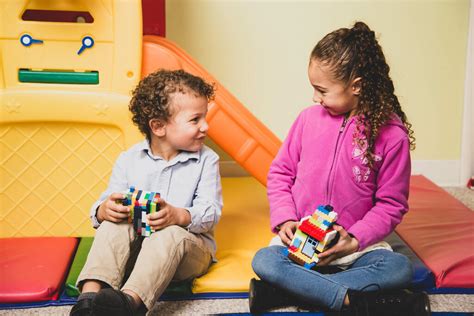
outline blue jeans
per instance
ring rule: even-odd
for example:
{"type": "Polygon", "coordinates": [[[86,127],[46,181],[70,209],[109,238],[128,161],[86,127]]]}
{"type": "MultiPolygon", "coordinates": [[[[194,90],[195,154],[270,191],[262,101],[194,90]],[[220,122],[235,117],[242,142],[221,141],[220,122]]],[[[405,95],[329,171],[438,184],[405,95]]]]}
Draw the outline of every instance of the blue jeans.
{"type": "Polygon", "coordinates": [[[324,274],[304,268],[290,260],[282,251],[286,248],[282,246],[271,246],[259,250],[253,259],[252,264],[253,270],[261,279],[282,289],[311,304],[335,310],[341,310],[348,289],[369,291],[407,287],[411,283],[413,270],[410,260],[404,255],[383,249],[374,250],[365,254],[359,258],[346,270],[331,274],[324,274]]]}

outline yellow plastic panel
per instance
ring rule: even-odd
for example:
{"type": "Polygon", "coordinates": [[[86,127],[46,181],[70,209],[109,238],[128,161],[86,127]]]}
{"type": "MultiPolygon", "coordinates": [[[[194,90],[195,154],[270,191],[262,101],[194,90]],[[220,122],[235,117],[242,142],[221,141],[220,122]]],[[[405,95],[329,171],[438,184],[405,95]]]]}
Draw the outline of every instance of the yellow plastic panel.
{"type": "Polygon", "coordinates": [[[58,85],[27,83],[18,83],[18,69],[70,71],[99,71],[100,84],[96,85],[68,85],[65,89],[76,91],[107,91],[128,94],[138,82],[141,72],[142,36],[141,0],[115,1],[111,0],[105,1],[77,0],[71,1],[59,0],[55,1],[33,0],[0,0],[0,48],[1,54],[0,69],[3,77],[0,81],[3,87],[29,90],[33,89],[52,90],[57,89],[58,85]],[[93,23],[50,22],[36,21],[24,21],[21,17],[24,11],[32,9],[78,11],[90,12],[94,19],[93,23]],[[20,41],[20,37],[25,34],[44,42],[27,46],[23,46],[20,41]],[[78,55],[84,36],[89,36],[93,38],[95,44],[78,55]]]}
{"type": "Polygon", "coordinates": [[[221,219],[217,226],[215,233],[217,244],[217,263],[212,265],[208,273],[194,281],[193,293],[227,292],[244,292],[248,291],[249,280],[255,276],[251,266],[252,259],[258,249],[266,246],[274,235],[270,232],[269,209],[265,187],[252,177],[242,177],[238,178],[222,178],[224,206],[221,219]]]}
{"type": "Polygon", "coordinates": [[[99,71],[99,84],[94,86],[86,85],[67,85],[65,89],[76,91],[95,91],[99,90],[106,91],[113,91],[112,80],[109,74],[114,65],[114,60],[111,58],[104,59],[103,56],[112,56],[114,52],[112,43],[97,43],[93,46],[94,54],[89,54],[90,52],[86,50],[81,57],[76,54],[78,47],[77,42],[46,42],[40,45],[33,45],[30,47],[23,47],[18,40],[4,40],[2,43],[3,57],[5,61],[4,70],[7,87],[11,87],[16,85],[16,89],[48,89],[57,88],[61,85],[56,85],[32,83],[18,83],[18,69],[59,70],[82,72],[90,70],[99,71]],[[18,60],[11,64],[10,60],[18,60]],[[64,58],[69,55],[72,58],[64,58]],[[71,59],[76,59],[73,63],[71,59]]]}
{"type": "Polygon", "coordinates": [[[42,91],[0,93],[0,237],[27,236],[92,236],[94,232],[88,219],[89,208],[106,186],[113,164],[119,153],[143,138],[131,123],[127,106],[130,97],[116,94],[83,93],[79,94],[62,92],[50,93],[42,91]]]}

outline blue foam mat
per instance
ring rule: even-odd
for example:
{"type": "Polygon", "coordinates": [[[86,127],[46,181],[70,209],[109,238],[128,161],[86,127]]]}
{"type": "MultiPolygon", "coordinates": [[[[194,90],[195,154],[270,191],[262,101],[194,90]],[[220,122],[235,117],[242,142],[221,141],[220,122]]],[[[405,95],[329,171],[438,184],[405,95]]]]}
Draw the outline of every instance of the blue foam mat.
{"type": "MultiPolygon", "coordinates": [[[[271,312],[267,313],[259,314],[261,316],[278,314],[279,315],[298,315],[302,314],[314,316],[333,316],[340,315],[340,313],[338,312],[325,312],[327,313],[319,312],[271,312]]],[[[431,312],[431,315],[442,316],[472,316],[472,313],[454,312],[431,312]]],[[[248,313],[229,313],[227,314],[216,314],[219,315],[227,315],[225,316],[231,315],[248,316],[246,315],[252,316],[252,314],[248,313]]]]}
{"type": "Polygon", "coordinates": [[[429,289],[425,289],[423,290],[429,294],[474,294],[474,288],[436,288],[434,287],[429,289]]]}
{"type": "MultiPolygon", "coordinates": [[[[58,300],[54,300],[35,302],[22,303],[8,304],[0,304],[0,310],[17,309],[33,308],[54,306],[58,306],[73,305],[77,302],[77,298],[68,296],[64,290],[58,300]]],[[[190,295],[180,295],[182,296],[174,295],[164,295],[158,300],[163,301],[195,300],[212,299],[239,299],[248,298],[248,292],[240,292],[238,293],[202,293],[190,295]]]]}
{"type": "MultiPolygon", "coordinates": [[[[77,298],[67,296],[64,291],[59,300],[53,301],[47,301],[30,303],[12,304],[0,304],[0,310],[19,309],[35,308],[57,306],[75,305],[77,298]]],[[[185,296],[161,297],[160,300],[165,301],[193,300],[210,299],[244,299],[248,298],[248,292],[242,292],[240,293],[206,293],[194,294],[190,296],[185,296]]],[[[336,314],[329,312],[271,312],[260,314],[261,315],[271,315],[275,314],[284,315],[296,315],[300,314],[320,316],[331,316],[336,314]]],[[[432,315],[441,316],[471,316],[474,314],[470,312],[432,312],[432,315]]],[[[217,315],[253,315],[249,313],[223,313],[217,315]]],[[[459,293],[462,294],[474,294],[472,293],[459,293]]],[[[466,290],[466,289],[456,289],[459,290],[466,290]]],[[[467,289],[470,290],[474,289],[467,289]]]]}

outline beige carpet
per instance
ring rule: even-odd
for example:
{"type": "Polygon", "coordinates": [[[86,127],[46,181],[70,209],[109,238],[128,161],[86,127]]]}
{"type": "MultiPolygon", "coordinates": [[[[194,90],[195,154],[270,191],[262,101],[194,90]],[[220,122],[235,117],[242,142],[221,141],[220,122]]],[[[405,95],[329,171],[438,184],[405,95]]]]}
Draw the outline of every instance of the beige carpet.
{"type": "MultiPolygon", "coordinates": [[[[164,302],[158,302],[152,310],[148,314],[149,316],[160,315],[205,315],[223,313],[243,313],[248,312],[248,299],[221,299],[217,300],[202,300],[186,301],[164,302]]],[[[438,295],[430,295],[430,300],[432,311],[437,312],[469,312],[474,313],[474,295],[438,295]]],[[[72,306],[61,306],[57,307],[48,307],[27,309],[5,310],[0,310],[0,315],[30,316],[35,315],[48,315],[59,316],[68,315],[72,306]]],[[[466,188],[458,187],[445,188],[448,192],[468,206],[472,210],[474,210],[474,191],[466,188]]],[[[291,307],[278,310],[279,311],[299,311],[295,308],[291,307]]]]}

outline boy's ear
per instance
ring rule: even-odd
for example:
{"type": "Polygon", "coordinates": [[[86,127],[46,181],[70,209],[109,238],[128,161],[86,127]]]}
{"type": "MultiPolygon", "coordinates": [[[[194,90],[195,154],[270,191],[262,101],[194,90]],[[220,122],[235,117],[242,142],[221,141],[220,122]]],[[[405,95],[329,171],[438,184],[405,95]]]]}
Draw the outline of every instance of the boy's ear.
{"type": "Polygon", "coordinates": [[[352,91],[354,95],[359,96],[361,92],[362,77],[356,77],[352,82],[352,91]]]}
{"type": "Polygon", "coordinates": [[[149,127],[152,133],[157,136],[160,137],[164,136],[166,134],[166,130],[165,128],[166,124],[161,120],[157,119],[151,119],[149,122],[149,127]]]}

